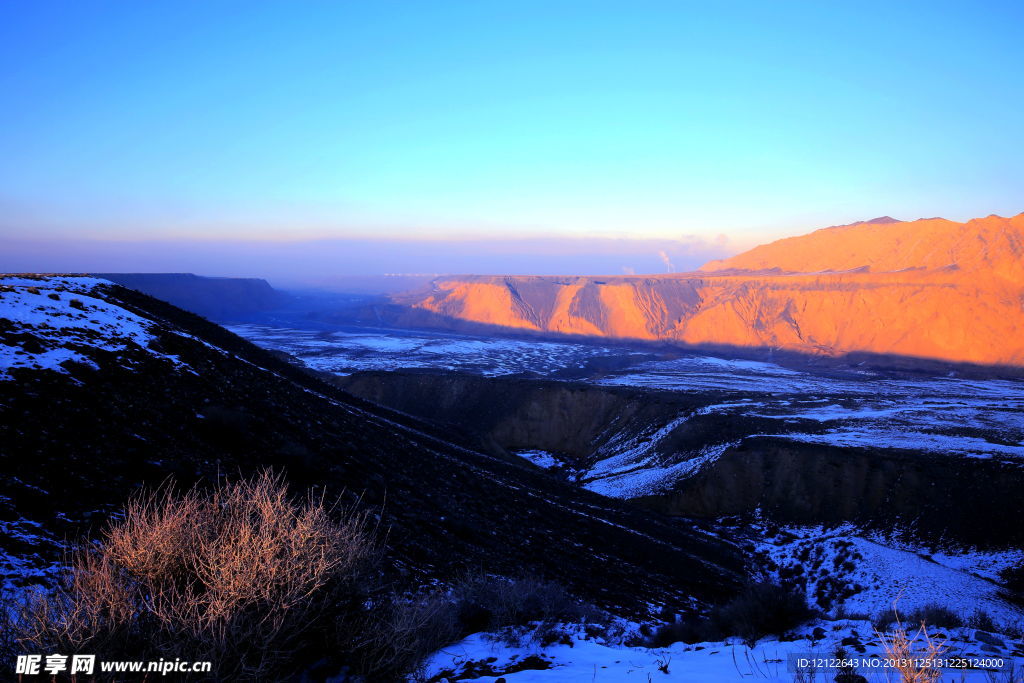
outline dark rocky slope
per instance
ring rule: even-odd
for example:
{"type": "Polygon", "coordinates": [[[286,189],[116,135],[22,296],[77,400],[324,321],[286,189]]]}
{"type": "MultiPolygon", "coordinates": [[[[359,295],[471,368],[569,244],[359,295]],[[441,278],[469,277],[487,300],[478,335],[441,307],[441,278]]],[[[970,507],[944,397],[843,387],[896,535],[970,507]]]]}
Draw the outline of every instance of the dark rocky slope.
{"type": "MultiPolygon", "coordinates": [[[[631,611],[643,610],[646,602],[716,600],[731,593],[739,581],[740,563],[731,547],[696,530],[554,480],[530,466],[457,446],[432,426],[353,397],[203,319],[138,292],[119,286],[100,287],[91,294],[154,323],[149,349],[130,344],[113,352],[102,343],[77,349],[89,361],[64,363],[64,372],[15,368],[0,384],[0,517],[58,540],[93,530],[139,486],[156,484],[171,476],[184,483],[271,466],[285,471],[296,487],[321,486],[332,496],[341,494],[379,512],[388,531],[388,550],[397,580],[408,581],[446,577],[471,568],[510,574],[530,572],[560,581],[599,604],[631,611]],[[156,352],[178,358],[177,368],[156,352]]],[[[0,343],[15,348],[37,348],[41,331],[0,318],[0,343]]],[[[9,533],[3,550],[23,559],[38,551],[9,533]]]]}

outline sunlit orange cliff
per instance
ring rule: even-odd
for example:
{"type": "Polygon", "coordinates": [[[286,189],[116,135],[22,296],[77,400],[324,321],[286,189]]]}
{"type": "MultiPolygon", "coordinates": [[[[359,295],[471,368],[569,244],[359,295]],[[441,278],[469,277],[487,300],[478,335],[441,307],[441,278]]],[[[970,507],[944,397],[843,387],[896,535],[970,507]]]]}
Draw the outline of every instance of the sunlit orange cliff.
{"type": "Polygon", "coordinates": [[[830,356],[862,352],[985,364],[1024,366],[1024,213],[1011,218],[992,216],[959,223],[939,218],[902,222],[887,218],[819,230],[808,235],[780,240],[721,261],[710,262],[694,273],[640,276],[466,276],[438,278],[431,289],[403,302],[443,324],[487,324],[527,331],[675,342],[680,344],[781,349],[830,356]]]}

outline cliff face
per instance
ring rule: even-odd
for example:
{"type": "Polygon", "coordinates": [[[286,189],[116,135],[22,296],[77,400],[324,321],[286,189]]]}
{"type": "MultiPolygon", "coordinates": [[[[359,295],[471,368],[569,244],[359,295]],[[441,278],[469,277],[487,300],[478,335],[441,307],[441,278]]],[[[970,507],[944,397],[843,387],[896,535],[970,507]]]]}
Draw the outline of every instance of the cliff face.
{"type": "Polygon", "coordinates": [[[410,415],[424,418],[460,433],[475,436],[481,448],[498,455],[523,450],[541,450],[557,453],[577,469],[583,469],[593,464],[600,450],[624,432],[639,434],[661,428],[684,411],[691,412],[707,403],[709,399],[683,394],[665,393],[656,397],[651,393],[612,387],[599,387],[576,383],[519,378],[488,378],[459,373],[443,374],[384,372],[365,372],[332,379],[333,383],[352,394],[410,415]]]}
{"type": "Polygon", "coordinates": [[[807,445],[783,440],[755,437],[747,440],[695,475],[679,483],[675,491],[634,500],[642,506],[675,515],[698,516],[744,515],[758,512],[782,523],[831,525],[847,522],[881,530],[905,527],[929,542],[955,542],[982,547],[1018,546],[1024,542],[1024,529],[1016,521],[1024,510],[1024,503],[1016,493],[1022,484],[1021,468],[1012,463],[951,457],[935,454],[878,449],[846,449],[807,445]]]}
{"type": "MultiPolygon", "coordinates": [[[[1014,432],[942,428],[948,446],[944,451],[898,448],[880,432],[872,443],[854,446],[798,440],[802,432],[836,429],[841,422],[812,424],[800,417],[801,408],[785,421],[770,417],[772,410],[764,407],[732,412],[722,407],[749,401],[754,407],[769,399],[806,406],[812,396],[836,408],[843,399],[824,385],[809,392],[778,395],[779,387],[765,386],[765,393],[745,393],[663,391],[511,377],[489,378],[457,373],[365,372],[332,379],[334,384],[362,398],[429,421],[494,455],[516,458],[515,453],[545,451],[557,465],[555,472],[586,488],[628,498],[639,506],[672,515],[712,518],[758,514],[783,523],[833,525],[847,522],[881,530],[912,529],[918,539],[996,548],[1024,544],[1024,499],[1015,493],[1024,487],[1024,470],[1015,456],[972,457],[956,453],[957,434],[975,436],[980,442],[1015,444],[1019,438],[1014,432]],[[644,491],[623,482],[632,476],[656,483],[662,474],[682,465],[687,473],[644,491]],[[684,463],[703,460],[692,469],[684,463]]],[[[870,409],[863,405],[849,409],[850,415],[870,409]]]]}
{"type": "MultiPolygon", "coordinates": [[[[432,291],[404,301],[414,312],[434,314],[434,323],[455,326],[486,324],[523,331],[676,342],[681,344],[785,349],[803,353],[833,355],[861,352],[984,364],[1024,366],[1024,216],[1009,219],[993,216],[961,224],[936,218],[909,222],[872,222],[821,230],[806,236],[781,240],[726,260],[707,264],[700,272],[651,276],[569,277],[501,276],[446,277],[434,281],[432,291]]],[[[430,322],[429,316],[419,316],[416,323],[430,322]]]]}
{"type": "Polygon", "coordinates": [[[106,273],[97,276],[129,288],[134,289],[192,312],[216,320],[229,320],[239,316],[280,307],[287,301],[288,296],[272,288],[265,280],[254,278],[231,278],[205,277],[187,273],[106,273]]]}

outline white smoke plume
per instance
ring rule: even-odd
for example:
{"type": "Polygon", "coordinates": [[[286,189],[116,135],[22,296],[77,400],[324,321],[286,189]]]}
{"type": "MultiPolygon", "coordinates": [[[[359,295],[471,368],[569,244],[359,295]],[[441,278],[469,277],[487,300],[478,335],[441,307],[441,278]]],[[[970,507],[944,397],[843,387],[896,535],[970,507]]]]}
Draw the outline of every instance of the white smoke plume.
{"type": "Polygon", "coordinates": [[[664,264],[666,268],[666,272],[674,272],[675,268],[670,258],[665,250],[659,250],[658,254],[664,264]]]}

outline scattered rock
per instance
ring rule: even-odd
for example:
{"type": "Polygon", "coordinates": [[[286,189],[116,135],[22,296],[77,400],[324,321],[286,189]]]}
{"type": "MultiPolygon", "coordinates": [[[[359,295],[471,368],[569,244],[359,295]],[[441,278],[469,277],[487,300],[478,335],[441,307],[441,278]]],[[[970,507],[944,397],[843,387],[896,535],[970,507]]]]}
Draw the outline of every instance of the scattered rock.
{"type": "Polygon", "coordinates": [[[1001,648],[1005,647],[1005,642],[998,637],[985,631],[979,630],[974,631],[974,639],[981,643],[1001,648]]]}

